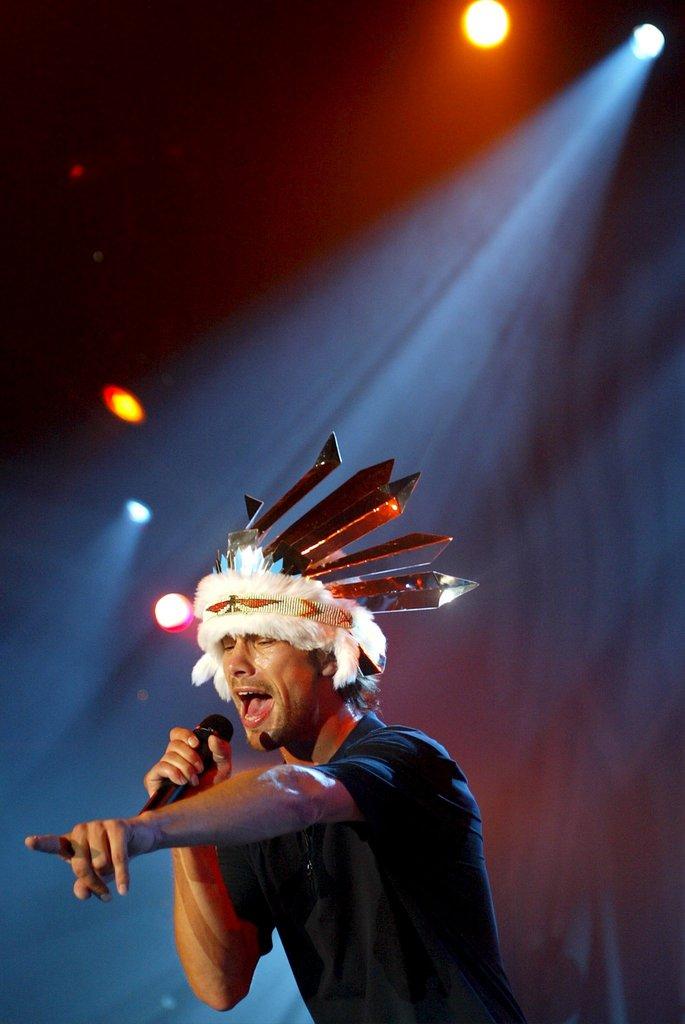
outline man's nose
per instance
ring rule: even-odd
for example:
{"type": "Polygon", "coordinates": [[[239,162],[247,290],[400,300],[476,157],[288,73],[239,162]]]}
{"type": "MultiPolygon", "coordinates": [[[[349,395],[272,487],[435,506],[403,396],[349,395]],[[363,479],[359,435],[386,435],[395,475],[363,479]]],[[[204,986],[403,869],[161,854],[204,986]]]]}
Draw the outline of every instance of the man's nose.
{"type": "Polygon", "coordinates": [[[253,674],[255,669],[248,643],[243,637],[237,637],[232,649],[227,650],[224,655],[224,668],[225,674],[235,677],[239,677],[253,674]]]}

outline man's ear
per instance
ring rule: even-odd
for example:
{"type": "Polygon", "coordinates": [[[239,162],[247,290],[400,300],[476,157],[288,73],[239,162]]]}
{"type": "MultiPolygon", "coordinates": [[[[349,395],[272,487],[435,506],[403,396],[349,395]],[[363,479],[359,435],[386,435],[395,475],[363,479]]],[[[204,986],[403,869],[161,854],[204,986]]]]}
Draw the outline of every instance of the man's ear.
{"type": "Polygon", "coordinates": [[[335,674],[337,670],[337,661],[331,654],[320,670],[320,675],[331,679],[335,674]]]}

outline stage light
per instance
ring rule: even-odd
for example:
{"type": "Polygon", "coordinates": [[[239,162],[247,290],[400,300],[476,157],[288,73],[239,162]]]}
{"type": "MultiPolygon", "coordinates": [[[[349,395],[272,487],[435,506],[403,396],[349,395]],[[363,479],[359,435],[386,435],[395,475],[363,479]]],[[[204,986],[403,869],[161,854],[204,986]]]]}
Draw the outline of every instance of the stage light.
{"type": "Polygon", "coordinates": [[[632,38],[631,47],[633,54],[639,59],[643,60],[656,58],[661,52],[665,42],[665,38],[663,34],[656,26],[649,24],[644,24],[635,28],[632,38]]]}
{"type": "Polygon", "coordinates": [[[193,620],[194,616],[192,605],[188,598],[181,594],[175,593],[169,593],[160,598],[156,603],[154,609],[154,616],[159,626],[167,632],[178,632],[187,628],[193,620]]]}
{"type": "Polygon", "coordinates": [[[79,163],[74,163],[70,168],[68,176],[70,180],[74,181],[79,179],[83,177],[85,173],[85,166],[79,163]]]}
{"type": "Polygon", "coordinates": [[[149,521],[152,517],[152,513],[149,507],[143,503],[136,500],[129,500],[126,504],[126,511],[129,518],[132,522],[143,524],[149,521]]]}
{"type": "Polygon", "coordinates": [[[477,0],[465,10],[462,20],[463,30],[468,40],[474,45],[481,48],[490,48],[499,45],[508,34],[510,21],[509,16],[503,5],[493,0],[477,0]]]}
{"type": "Polygon", "coordinates": [[[145,412],[141,403],[131,392],[114,385],[107,385],[102,392],[103,400],[107,408],[115,415],[126,422],[139,423],[145,419],[145,412]]]}

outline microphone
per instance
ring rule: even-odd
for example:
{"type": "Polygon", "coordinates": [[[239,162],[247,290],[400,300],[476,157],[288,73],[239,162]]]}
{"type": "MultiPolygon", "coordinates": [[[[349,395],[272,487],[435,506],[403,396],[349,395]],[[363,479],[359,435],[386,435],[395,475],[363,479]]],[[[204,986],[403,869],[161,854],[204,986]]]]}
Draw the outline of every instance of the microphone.
{"type": "MultiPolygon", "coordinates": [[[[229,743],[234,731],[231,723],[224,715],[212,714],[203,719],[193,731],[200,741],[200,746],[196,749],[203,761],[204,771],[211,766],[213,759],[208,744],[209,737],[215,735],[229,743]]],[[[149,798],[141,810],[139,814],[170,804],[179,798],[186,790],[190,783],[177,784],[167,778],[149,798]]]]}

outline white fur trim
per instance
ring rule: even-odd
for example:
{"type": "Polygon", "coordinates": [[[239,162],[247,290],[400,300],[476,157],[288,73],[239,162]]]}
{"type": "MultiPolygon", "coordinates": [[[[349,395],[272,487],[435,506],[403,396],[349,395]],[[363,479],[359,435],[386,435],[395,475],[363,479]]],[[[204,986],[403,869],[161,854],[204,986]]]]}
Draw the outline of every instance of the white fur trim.
{"type": "Polygon", "coordinates": [[[381,663],[385,653],[385,637],[368,610],[348,600],[336,599],[319,580],[260,571],[249,576],[230,570],[205,576],[198,585],[195,602],[195,614],[201,621],[198,630],[198,644],[205,653],[195,665],[192,675],[193,685],[200,685],[212,677],[221,699],[230,700],[229,689],[222,668],[222,638],[229,634],[235,636],[253,634],[287,641],[297,648],[304,650],[322,649],[334,655],[338,667],[332,681],[338,689],[355,680],[359,666],[360,646],[376,665],[381,663]],[[299,617],[266,612],[253,614],[233,613],[206,616],[206,608],[224,599],[231,594],[242,596],[270,594],[303,598],[344,608],[352,617],[352,626],[350,630],[299,617]]]}
{"type": "Polygon", "coordinates": [[[211,678],[216,670],[216,664],[214,658],[206,652],[196,663],[193,668],[191,677],[193,685],[197,686],[201,685],[210,678],[211,678]]]}

